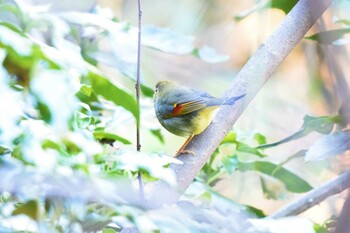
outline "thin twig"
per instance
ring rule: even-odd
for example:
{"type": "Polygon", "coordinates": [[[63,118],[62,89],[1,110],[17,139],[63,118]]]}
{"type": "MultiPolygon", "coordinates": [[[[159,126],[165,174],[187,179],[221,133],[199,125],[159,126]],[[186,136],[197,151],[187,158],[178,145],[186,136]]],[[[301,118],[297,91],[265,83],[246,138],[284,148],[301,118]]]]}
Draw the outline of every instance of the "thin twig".
{"type": "Polygon", "coordinates": [[[350,172],[346,172],[333,179],[314,189],[306,194],[301,198],[287,205],[275,212],[270,215],[269,218],[278,218],[295,215],[299,214],[318,204],[327,198],[331,196],[339,193],[350,187],[350,172]]]}
{"type": "MultiPolygon", "coordinates": [[[[137,74],[136,87],[135,85],[136,90],[137,104],[139,112],[140,112],[140,70],[141,50],[141,25],[142,15],[141,4],[141,0],[138,0],[138,44],[137,65],[137,74]]],[[[136,135],[136,145],[137,151],[141,152],[140,132],[140,114],[138,120],[137,118],[136,135]]],[[[140,193],[140,196],[141,202],[144,198],[144,192],[141,172],[138,172],[138,181],[140,193]]]]}

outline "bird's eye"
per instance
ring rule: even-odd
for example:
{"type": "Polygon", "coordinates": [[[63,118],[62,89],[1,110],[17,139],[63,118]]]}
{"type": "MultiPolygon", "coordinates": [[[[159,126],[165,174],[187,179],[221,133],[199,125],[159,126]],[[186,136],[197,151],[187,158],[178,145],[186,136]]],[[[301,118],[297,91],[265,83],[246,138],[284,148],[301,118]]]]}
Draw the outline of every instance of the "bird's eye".
{"type": "Polygon", "coordinates": [[[158,88],[157,89],[156,87],[155,92],[158,92],[158,88]]]}

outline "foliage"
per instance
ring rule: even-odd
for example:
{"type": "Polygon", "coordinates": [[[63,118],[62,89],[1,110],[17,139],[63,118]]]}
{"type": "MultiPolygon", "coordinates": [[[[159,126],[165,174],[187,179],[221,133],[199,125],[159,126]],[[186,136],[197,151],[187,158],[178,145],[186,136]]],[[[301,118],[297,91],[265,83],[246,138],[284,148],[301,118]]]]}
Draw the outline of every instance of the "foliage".
{"type": "MultiPolygon", "coordinates": [[[[312,233],[312,223],[304,219],[290,219],[278,221],[259,219],[267,216],[261,209],[234,202],[217,191],[215,184],[226,176],[231,176],[238,172],[250,172],[259,174],[262,190],[266,198],[278,199],[287,193],[303,193],[313,189],[308,181],[284,166],[293,158],[303,156],[310,161],[340,154],[349,149],[348,142],[348,131],[344,130],[339,116],[306,117],[300,130],[286,138],[274,143],[267,143],[267,138],[259,133],[244,138],[243,134],[234,130],[229,132],[211,158],[177,204],[154,210],[148,210],[146,204],[141,202],[135,183],[136,174],[141,171],[144,175],[146,186],[159,178],[175,187],[176,179],[168,164],[181,162],[164,154],[135,152],[126,145],[133,145],[133,139],[121,127],[132,127],[136,120],[143,119],[142,113],[150,110],[149,103],[154,91],[145,83],[141,84],[144,102],[139,110],[131,88],[107,76],[100,70],[99,65],[104,64],[116,69],[129,82],[134,80],[136,75],[136,47],[137,29],[128,23],[114,18],[105,17],[103,13],[61,12],[50,12],[48,7],[28,5],[21,1],[14,3],[0,1],[0,12],[4,12],[0,22],[0,61],[2,65],[0,72],[0,170],[0,232],[22,231],[31,232],[119,232],[122,228],[133,226],[144,232],[275,232],[276,227],[283,226],[285,230],[292,224],[299,223],[312,233]],[[298,152],[280,165],[270,161],[266,150],[306,136],[313,132],[326,135],[308,149],[298,152]],[[281,185],[283,190],[276,190],[275,183],[281,185]],[[232,218],[238,223],[232,225],[232,218]]],[[[195,47],[195,37],[147,24],[143,29],[142,46],[168,54],[194,56],[208,63],[225,62],[229,57],[207,46],[195,47]]],[[[270,1],[270,6],[288,12],[297,1],[270,1]]],[[[161,129],[144,126],[153,136],[150,141],[165,142],[161,129]]],[[[344,29],[328,37],[328,44],[348,32],[344,29]]],[[[308,39],[319,40],[320,33],[308,39]]],[[[316,232],[322,232],[321,226],[315,225],[316,232]]]]}

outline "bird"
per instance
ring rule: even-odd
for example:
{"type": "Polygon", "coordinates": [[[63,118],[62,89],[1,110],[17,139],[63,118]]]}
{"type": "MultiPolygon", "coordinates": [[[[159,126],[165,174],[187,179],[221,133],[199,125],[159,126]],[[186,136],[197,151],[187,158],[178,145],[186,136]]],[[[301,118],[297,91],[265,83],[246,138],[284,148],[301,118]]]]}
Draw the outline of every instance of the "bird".
{"type": "Polygon", "coordinates": [[[169,132],[178,136],[188,137],[184,144],[179,149],[174,157],[176,157],[182,153],[193,154],[193,152],[185,150],[184,149],[194,136],[203,132],[209,125],[218,108],[222,105],[233,105],[238,100],[244,97],[246,94],[228,98],[218,98],[211,95],[207,92],[186,87],[169,80],[158,81],[156,85],[154,97],[154,105],[156,116],[161,125],[169,132]]]}

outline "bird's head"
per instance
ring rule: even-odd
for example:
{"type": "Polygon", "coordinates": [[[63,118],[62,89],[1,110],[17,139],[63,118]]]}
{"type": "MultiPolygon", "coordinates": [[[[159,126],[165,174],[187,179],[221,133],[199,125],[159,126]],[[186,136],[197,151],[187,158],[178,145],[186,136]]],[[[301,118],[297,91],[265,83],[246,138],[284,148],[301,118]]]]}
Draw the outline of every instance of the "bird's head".
{"type": "Polygon", "coordinates": [[[155,94],[156,98],[158,96],[162,96],[167,95],[167,93],[171,90],[172,90],[173,87],[177,85],[176,83],[169,80],[162,80],[164,81],[159,81],[156,85],[155,94]]]}

